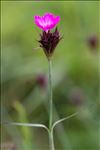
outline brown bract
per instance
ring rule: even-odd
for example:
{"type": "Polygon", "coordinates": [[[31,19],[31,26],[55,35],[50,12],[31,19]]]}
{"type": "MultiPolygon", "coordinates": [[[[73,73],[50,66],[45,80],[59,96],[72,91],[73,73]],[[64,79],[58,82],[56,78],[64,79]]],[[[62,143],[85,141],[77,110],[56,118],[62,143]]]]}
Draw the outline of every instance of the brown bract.
{"type": "Polygon", "coordinates": [[[40,43],[40,47],[42,47],[48,59],[50,59],[57,45],[61,39],[63,37],[61,37],[59,32],[57,28],[56,28],[54,32],[51,32],[51,30],[47,31],[49,32],[43,31],[42,34],[40,34],[41,39],[38,41],[40,43]]]}

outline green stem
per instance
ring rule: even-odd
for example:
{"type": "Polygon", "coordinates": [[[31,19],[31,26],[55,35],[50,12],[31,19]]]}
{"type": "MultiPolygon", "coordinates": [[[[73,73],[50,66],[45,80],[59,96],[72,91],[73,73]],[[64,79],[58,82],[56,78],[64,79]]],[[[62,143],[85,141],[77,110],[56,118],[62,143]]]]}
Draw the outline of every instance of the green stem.
{"type": "Polygon", "coordinates": [[[53,119],[53,98],[52,85],[52,63],[51,59],[48,59],[49,67],[49,107],[50,105],[49,112],[49,138],[50,146],[50,150],[55,150],[54,146],[53,133],[52,127],[53,119]]]}
{"type": "Polygon", "coordinates": [[[49,138],[50,146],[50,150],[55,150],[54,145],[53,132],[54,131],[49,131],[49,138]]]}
{"type": "Polygon", "coordinates": [[[51,59],[48,60],[49,64],[49,102],[50,106],[49,104],[50,108],[50,110],[49,114],[50,112],[49,117],[49,128],[51,131],[53,119],[53,99],[51,98],[53,98],[52,94],[53,96],[52,91],[52,63],[51,59]]]}

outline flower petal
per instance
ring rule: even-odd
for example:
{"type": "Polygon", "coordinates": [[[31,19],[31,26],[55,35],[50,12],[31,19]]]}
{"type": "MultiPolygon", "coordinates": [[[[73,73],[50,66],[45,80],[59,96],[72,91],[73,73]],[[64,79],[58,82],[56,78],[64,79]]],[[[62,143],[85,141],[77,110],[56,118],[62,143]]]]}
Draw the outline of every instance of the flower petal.
{"type": "Polygon", "coordinates": [[[36,25],[40,28],[45,31],[48,30],[52,29],[58,24],[60,20],[60,16],[55,16],[54,14],[50,13],[45,13],[44,16],[34,16],[34,20],[36,25]]]}

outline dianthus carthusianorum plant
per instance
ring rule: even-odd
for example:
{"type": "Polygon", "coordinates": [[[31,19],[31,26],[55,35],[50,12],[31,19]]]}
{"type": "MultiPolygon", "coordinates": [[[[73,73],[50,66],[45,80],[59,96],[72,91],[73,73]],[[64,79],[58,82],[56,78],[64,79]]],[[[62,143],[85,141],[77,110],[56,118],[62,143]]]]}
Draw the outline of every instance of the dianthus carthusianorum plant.
{"type": "Polygon", "coordinates": [[[76,113],[73,114],[67,117],[61,119],[55,122],[53,122],[53,100],[52,83],[52,56],[55,49],[57,45],[60,41],[62,37],[61,36],[58,30],[57,25],[60,21],[60,16],[54,16],[56,15],[49,13],[47,13],[42,16],[34,16],[34,21],[38,28],[39,27],[42,31],[42,33],[40,35],[40,40],[38,41],[45,54],[46,55],[49,67],[49,127],[48,127],[43,124],[38,124],[22,123],[15,123],[17,122],[9,123],[13,125],[23,126],[27,126],[43,128],[47,131],[49,136],[50,150],[55,150],[54,146],[53,133],[54,129],[56,126],[58,124],[67,119],[76,115],[76,113]],[[53,29],[55,30],[52,30],[53,29]]]}

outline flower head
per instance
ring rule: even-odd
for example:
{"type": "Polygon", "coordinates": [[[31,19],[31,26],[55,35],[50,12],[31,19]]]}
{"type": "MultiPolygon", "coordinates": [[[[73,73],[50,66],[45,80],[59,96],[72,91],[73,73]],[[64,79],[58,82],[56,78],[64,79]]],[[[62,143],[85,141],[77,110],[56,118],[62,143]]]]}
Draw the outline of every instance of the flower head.
{"type": "Polygon", "coordinates": [[[34,16],[34,18],[35,24],[44,31],[47,31],[52,29],[58,24],[60,20],[60,16],[55,16],[54,14],[50,13],[45,13],[44,16],[36,16],[38,15],[34,16]]]}
{"type": "Polygon", "coordinates": [[[43,30],[41,34],[40,35],[40,40],[38,42],[40,43],[40,47],[42,47],[44,51],[44,52],[46,55],[48,59],[50,59],[54,51],[54,50],[59,42],[61,38],[60,34],[57,28],[57,26],[54,31],[51,31],[58,23],[60,20],[60,16],[56,16],[50,13],[46,13],[46,14],[43,15],[45,16],[34,16],[34,20],[36,25],[43,30]]]}

